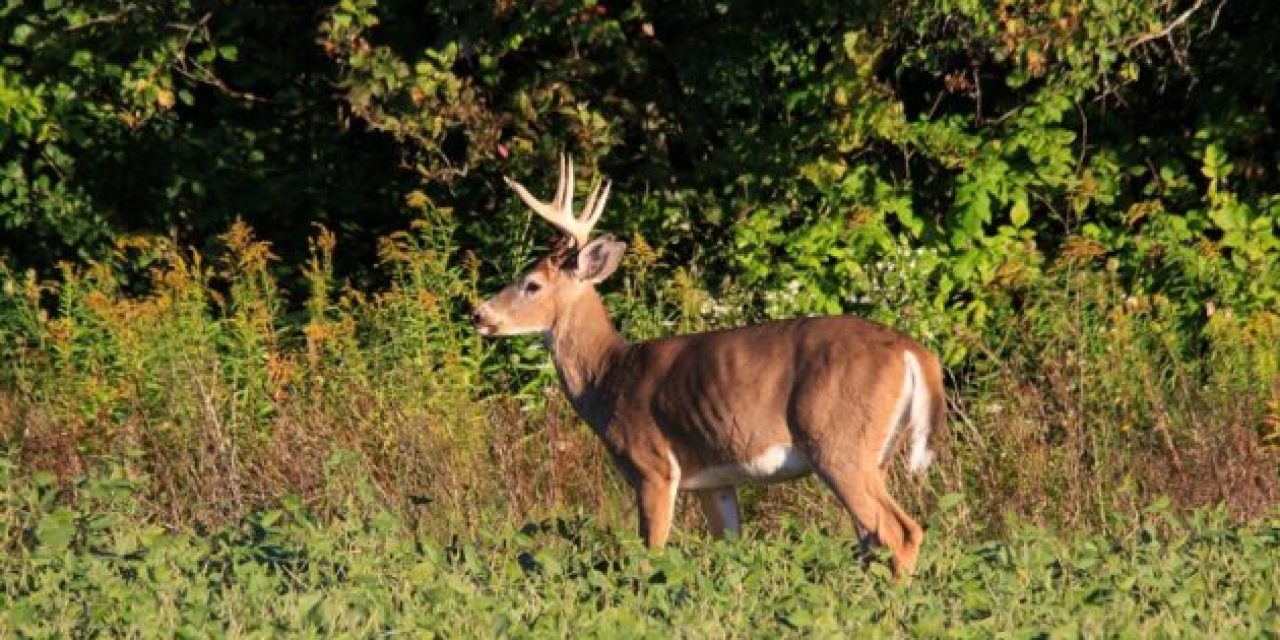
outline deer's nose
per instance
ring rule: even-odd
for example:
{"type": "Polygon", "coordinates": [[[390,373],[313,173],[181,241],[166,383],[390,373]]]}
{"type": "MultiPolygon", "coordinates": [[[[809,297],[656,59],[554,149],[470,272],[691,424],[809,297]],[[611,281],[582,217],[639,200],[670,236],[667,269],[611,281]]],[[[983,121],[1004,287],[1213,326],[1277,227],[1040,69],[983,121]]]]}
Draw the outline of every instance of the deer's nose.
{"type": "Polygon", "coordinates": [[[481,324],[483,320],[483,316],[481,311],[481,307],[474,307],[471,316],[471,320],[473,325],[477,325],[481,324]]]}

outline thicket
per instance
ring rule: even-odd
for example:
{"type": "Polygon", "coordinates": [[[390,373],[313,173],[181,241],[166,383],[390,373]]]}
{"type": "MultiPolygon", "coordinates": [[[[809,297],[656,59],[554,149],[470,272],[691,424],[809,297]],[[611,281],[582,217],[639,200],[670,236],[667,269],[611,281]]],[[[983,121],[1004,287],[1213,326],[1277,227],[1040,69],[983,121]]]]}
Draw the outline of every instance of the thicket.
{"type": "MultiPolygon", "coordinates": [[[[483,343],[465,326],[465,307],[531,262],[546,231],[504,190],[503,174],[547,188],[558,152],[574,153],[584,178],[603,172],[616,181],[602,229],[624,235],[633,248],[607,298],[625,334],[633,339],[807,313],[857,312],[901,328],[942,353],[951,371],[952,422],[946,455],[923,483],[896,482],[915,510],[964,509],[967,531],[1003,530],[1007,512],[1050,525],[1124,529],[1137,506],[1168,494],[1179,508],[1224,501],[1240,516],[1266,512],[1280,494],[1280,195],[1275,105],[1280,91],[1280,15],[1245,3],[1165,0],[1006,2],[666,2],[426,3],[368,0],[310,3],[11,1],[0,7],[0,223],[5,266],[0,271],[0,436],[22,469],[50,469],[67,484],[92,468],[116,466],[142,485],[147,512],[172,524],[218,525],[294,493],[321,512],[340,509],[362,478],[402,514],[426,509],[440,534],[579,504],[613,515],[625,508],[603,454],[557,398],[545,353],[535,341],[483,343]]],[[[761,491],[750,496],[752,514],[798,513],[819,521],[839,515],[819,492],[761,491]]]]}

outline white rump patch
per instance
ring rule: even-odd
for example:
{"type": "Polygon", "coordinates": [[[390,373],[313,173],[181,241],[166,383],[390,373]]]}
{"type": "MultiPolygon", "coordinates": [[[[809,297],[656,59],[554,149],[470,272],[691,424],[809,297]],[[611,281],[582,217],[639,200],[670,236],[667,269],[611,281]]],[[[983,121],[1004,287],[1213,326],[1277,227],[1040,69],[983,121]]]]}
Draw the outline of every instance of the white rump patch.
{"type": "Polygon", "coordinates": [[[904,378],[899,397],[895,405],[893,424],[882,445],[878,460],[880,466],[884,465],[888,456],[903,433],[904,429],[910,429],[911,449],[907,468],[912,474],[924,471],[932,463],[933,453],[928,446],[931,424],[930,397],[918,359],[910,350],[904,352],[904,378]]]}
{"type": "Polygon", "coordinates": [[[897,441],[901,438],[903,429],[911,430],[911,455],[905,467],[914,474],[924,471],[933,460],[933,453],[929,447],[929,432],[932,428],[932,417],[929,405],[929,389],[924,384],[924,373],[920,368],[920,362],[911,351],[903,351],[902,360],[906,366],[902,376],[902,390],[893,407],[893,424],[884,439],[879,456],[879,466],[883,466],[897,441]]]}
{"type": "Polygon", "coordinates": [[[880,449],[877,459],[877,465],[883,467],[896,444],[899,440],[904,429],[910,427],[910,420],[909,409],[917,390],[919,366],[917,360],[910,351],[904,351],[904,371],[899,394],[894,406],[892,422],[880,449]]]}
{"type": "Polygon", "coordinates": [[[680,486],[684,489],[709,489],[730,487],[742,484],[763,484],[784,481],[799,477],[811,471],[811,465],[807,457],[790,445],[774,445],[755,458],[745,462],[724,464],[706,467],[697,473],[682,480],[680,486]]]}

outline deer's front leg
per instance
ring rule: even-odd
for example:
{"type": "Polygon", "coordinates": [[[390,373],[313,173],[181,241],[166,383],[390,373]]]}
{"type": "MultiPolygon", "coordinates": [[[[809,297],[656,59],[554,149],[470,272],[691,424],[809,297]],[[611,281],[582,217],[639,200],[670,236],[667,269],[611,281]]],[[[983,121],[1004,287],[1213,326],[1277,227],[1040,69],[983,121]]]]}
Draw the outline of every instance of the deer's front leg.
{"type": "Polygon", "coordinates": [[[642,475],[634,482],[637,498],[639,517],[639,532],[649,548],[660,548],[664,546],[670,533],[680,481],[680,468],[673,458],[666,468],[642,475]]]}
{"type": "Polygon", "coordinates": [[[639,510],[639,532],[649,548],[660,548],[664,546],[669,536],[674,512],[675,499],[678,491],[677,483],[666,480],[642,482],[637,489],[637,498],[639,510]]]}

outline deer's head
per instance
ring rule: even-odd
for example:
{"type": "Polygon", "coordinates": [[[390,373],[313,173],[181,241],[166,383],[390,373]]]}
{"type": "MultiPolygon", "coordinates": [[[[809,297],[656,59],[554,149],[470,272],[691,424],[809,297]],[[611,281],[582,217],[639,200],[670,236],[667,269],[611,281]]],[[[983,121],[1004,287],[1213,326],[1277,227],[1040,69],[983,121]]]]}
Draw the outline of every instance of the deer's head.
{"type": "Polygon", "coordinates": [[[574,180],[572,160],[561,156],[559,183],[554,197],[548,204],[537,200],[522,184],[509,179],[505,180],[530,208],[564,234],[537,264],[497,294],[477,307],[472,318],[476,330],[483,336],[515,335],[550,331],[561,317],[598,284],[611,275],[617,267],[627,246],[609,235],[590,240],[590,233],[602,214],[610,189],[610,182],[597,180],[586,201],[581,216],[575,216],[572,206],[574,180]]]}

